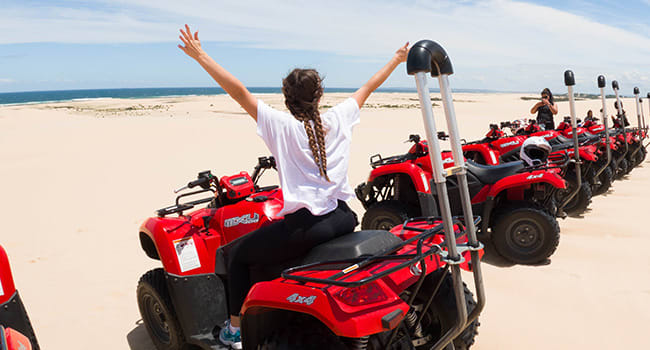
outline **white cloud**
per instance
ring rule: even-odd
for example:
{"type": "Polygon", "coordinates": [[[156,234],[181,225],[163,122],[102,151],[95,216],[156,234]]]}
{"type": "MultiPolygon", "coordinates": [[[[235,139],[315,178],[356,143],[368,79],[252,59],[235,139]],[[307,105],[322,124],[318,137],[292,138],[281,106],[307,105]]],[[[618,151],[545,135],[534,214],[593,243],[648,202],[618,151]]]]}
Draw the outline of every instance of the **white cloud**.
{"type": "MultiPolygon", "coordinates": [[[[650,55],[650,38],[553,8],[508,0],[470,1],[453,1],[449,0],[396,2],[385,0],[337,1],[272,1],[254,0],[234,2],[227,1],[171,0],[96,0],[82,10],[52,6],[38,9],[10,5],[0,13],[0,43],[31,42],[159,42],[176,41],[178,27],[187,21],[199,30],[203,41],[228,41],[261,48],[325,51],[370,60],[387,57],[403,42],[427,38],[438,41],[447,49],[458,72],[457,77],[461,82],[486,84],[486,75],[494,80],[512,81],[511,88],[518,89],[535,77],[547,82],[551,74],[560,77],[564,68],[574,68],[577,77],[609,72],[637,71],[636,77],[643,80],[650,76],[650,67],[644,63],[650,55]],[[525,76],[513,76],[513,71],[525,76]]],[[[500,89],[510,88],[501,83],[500,89]]]]}
{"type": "Polygon", "coordinates": [[[0,83],[13,83],[14,81],[13,79],[7,78],[0,78],[0,83]]]}

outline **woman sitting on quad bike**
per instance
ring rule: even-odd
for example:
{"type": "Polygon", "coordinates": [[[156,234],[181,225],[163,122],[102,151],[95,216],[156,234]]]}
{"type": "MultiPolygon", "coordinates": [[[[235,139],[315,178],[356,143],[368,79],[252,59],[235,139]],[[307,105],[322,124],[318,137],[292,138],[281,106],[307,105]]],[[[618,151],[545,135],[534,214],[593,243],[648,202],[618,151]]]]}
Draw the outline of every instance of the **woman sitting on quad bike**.
{"type": "Polygon", "coordinates": [[[285,219],[259,229],[239,239],[229,254],[229,272],[228,279],[230,319],[220,333],[219,337],[222,342],[235,348],[241,348],[240,323],[240,310],[251,285],[249,266],[255,264],[273,265],[301,256],[317,245],[352,231],[357,224],[356,216],[345,202],[355,196],[347,180],[352,127],[359,123],[359,110],[371,93],[383,83],[399,64],[406,61],[409,43],[397,50],[393,58],[363,86],[344,101],[321,115],[318,109],[323,90],[319,74],[314,69],[294,69],[283,81],[282,90],[289,113],[276,110],[254,97],[242,83],[217,63],[202,50],[197,31],[193,34],[187,24],[180,37],[183,44],[178,47],[201,65],[213,78],[257,123],[257,131],[275,158],[284,198],[284,207],[278,215],[285,219]]]}
{"type": "Polygon", "coordinates": [[[531,114],[537,113],[537,124],[545,130],[551,130],[555,129],[555,125],[553,117],[555,115],[558,113],[558,108],[554,102],[553,96],[551,92],[547,87],[541,93],[542,98],[540,102],[537,102],[531,109],[531,114]]]}

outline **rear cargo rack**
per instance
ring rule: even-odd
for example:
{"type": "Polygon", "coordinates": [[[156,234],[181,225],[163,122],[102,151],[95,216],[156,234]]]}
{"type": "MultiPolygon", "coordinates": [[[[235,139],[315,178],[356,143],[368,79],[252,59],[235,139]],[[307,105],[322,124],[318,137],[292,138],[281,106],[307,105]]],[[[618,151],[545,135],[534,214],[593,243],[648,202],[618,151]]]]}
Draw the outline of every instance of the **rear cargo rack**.
{"type": "MultiPolygon", "coordinates": [[[[430,224],[443,219],[436,216],[409,218],[404,222],[401,233],[407,230],[414,231],[421,233],[379,253],[369,257],[363,257],[352,259],[335,260],[315,263],[294,267],[284,270],[281,275],[284,279],[297,281],[303,283],[312,283],[345,287],[356,287],[367,284],[384,277],[394,272],[416,264],[422,261],[427,257],[435,254],[440,256],[441,260],[451,265],[463,264],[465,261],[461,254],[458,259],[450,259],[446,251],[437,244],[431,245],[429,249],[423,252],[424,241],[443,231],[442,223],[428,229],[408,225],[422,222],[430,224]],[[389,260],[407,260],[400,264],[368,277],[357,281],[343,281],[352,272],[357,271],[373,263],[389,260]],[[306,271],[329,265],[344,265],[348,265],[337,273],[327,278],[317,278],[293,274],[299,272],[306,271]],[[399,250],[417,240],[416,254],[391,255],[399,250]]],[[[476,246],[472,246],[468,243],[457,245],[459,253],[467,251],[476,251],[482,249],[483,245],[479,242],[476,246]]],[[[462,217],[453,217],[453,224],[459,226],[459,234],[454,235],[457,239],[465,234],[465,227],[462,217]]],[[[478,216],[474,216],[474,225],[478,225],[482,219],[478,216]]],[[[442,246],[447,242],[443,241],[442,246]]],[[[424,272],[421,277],[425,276],[424,272]]]]}

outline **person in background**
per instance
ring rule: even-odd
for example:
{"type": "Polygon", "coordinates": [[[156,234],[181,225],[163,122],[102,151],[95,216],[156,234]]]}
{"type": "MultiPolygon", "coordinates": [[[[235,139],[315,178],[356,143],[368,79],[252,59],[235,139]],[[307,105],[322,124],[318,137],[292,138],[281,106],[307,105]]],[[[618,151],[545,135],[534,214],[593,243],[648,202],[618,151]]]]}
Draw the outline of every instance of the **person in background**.
{"type": "Polygon", "coordinates": [[[531,114],[537,113],[536,119],[538,124],[546,130],[551,130],[555,129],[555,125],[553,116],[558,113],[558,109],[554,101],[553,95],[549,89],[545,88],[541,93],[542,100],[536,103],[531,109],[531,114]]]}

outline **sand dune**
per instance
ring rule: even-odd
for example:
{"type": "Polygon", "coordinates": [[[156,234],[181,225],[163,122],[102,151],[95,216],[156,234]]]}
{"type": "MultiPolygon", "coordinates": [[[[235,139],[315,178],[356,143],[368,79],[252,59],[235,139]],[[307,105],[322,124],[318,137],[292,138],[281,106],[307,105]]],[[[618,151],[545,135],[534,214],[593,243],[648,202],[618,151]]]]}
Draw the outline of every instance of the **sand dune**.
{"type": "MultiPolygon", "coordinates": [[[[246,170],[251,171],[258,157],[269,153],[254,132],[254,123],[227,96],[143,99],[139,100],[97,100],[38,105],[0,107],[0,174],[2,189],[0,242],[9,254],[17,283],[43,349],[153,349],[139,317],[134,291],[140,275],[159,264],[142,253],[137,233],[140,223],[156,209],[173,202],[173,190],[194,177],[198,171],[209,169],[219,176],[246,170]]],[[[605,195],[594,198],[590,211],[580,218],[561,220],[562,239],[550,265],[534,267],[497,267],[488,265],[484,267],[488,299],[475,349],[577,349],[650,348],[646,333],[650,322],[650,259],[646,251],[650,241],[645,222],[650,194],[650,166],[645,162],[605,195]]],[[[373,154],[391,155],[406,152],[408,145],[403,143],[411,133],[424,134],[415,94],[380,93],[372,96],[362,114],[362,123],[355,129],[349,178],[353,187],[365,180],[369,172],[368,157],[373,154]]],[[[490,122],[526,117],[533,102],[519,99],[523,94],[454,94],[462,137],[472,140],[483,136],[490,122]]],[[[600,108],[599,100],[577,101],[579,116],[600,108]]],[[[331,106],[346,98],[345,94],[327,94],[321,104],[331,106]]],[[[259,95],[264,101],[281,109],[283,102],[280,95],[259,95]]],[[[433,108],[439,125],[444,125],[441,107],[433,108]]],[[[568,103],[560,102],[560,116],[568,114],[568,103]]],[[[358,201],[350,203],[360,216],[364,211],[358,201]]],[[[632,99],[627,99],[628,115],[634,115],[632,99]]],[[[268,175],[263,182],[276,183],[275,175],[268,175]]]]}

